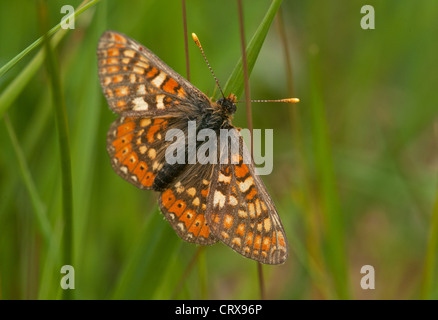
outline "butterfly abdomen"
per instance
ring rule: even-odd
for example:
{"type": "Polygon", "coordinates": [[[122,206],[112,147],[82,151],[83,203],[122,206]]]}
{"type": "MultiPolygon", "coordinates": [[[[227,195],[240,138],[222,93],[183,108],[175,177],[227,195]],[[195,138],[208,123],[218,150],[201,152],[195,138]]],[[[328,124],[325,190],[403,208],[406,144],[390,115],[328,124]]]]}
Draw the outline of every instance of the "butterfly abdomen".
{"type": "Polygon", "coordinates": [[[165,162],[163,166],[159,172],[157,174],[153,182],[152,188],[156,191],[163,191],[167,189],[170,184],[178,177],[181,172],[183,172],[186,166],[186,163],[181,164],[177,163],[173,164],[169,164],[168,162],[165,162]]]}

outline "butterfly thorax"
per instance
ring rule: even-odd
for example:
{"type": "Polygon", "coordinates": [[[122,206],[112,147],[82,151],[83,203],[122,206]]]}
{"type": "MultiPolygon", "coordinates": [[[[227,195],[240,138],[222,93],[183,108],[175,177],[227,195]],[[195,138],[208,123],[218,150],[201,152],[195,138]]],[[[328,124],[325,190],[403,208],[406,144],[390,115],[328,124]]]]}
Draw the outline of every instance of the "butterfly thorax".
{"type": "Polygon", "coordinates": [[[235,102],[236,104],[236,97],[234,94],[230,94],[227,98],[224,97],[219,99],[216,103],[222,109],[224,113],[230,116],[234,114],[235,113],[237,108],[235,102]]]}
{"type": "Polygon", "coordinates": [[[231,127],[232,117],[236,110],[235,100],[235,96],[231,94],[228,98],[222,98],[218,99],[215,103],[211,103],[210,107],[206,109],[205,113],[204,113],[198,126],[198,131],[206,128],[211,129],[215,131],[219,131],[219,129],[231,127]]]}

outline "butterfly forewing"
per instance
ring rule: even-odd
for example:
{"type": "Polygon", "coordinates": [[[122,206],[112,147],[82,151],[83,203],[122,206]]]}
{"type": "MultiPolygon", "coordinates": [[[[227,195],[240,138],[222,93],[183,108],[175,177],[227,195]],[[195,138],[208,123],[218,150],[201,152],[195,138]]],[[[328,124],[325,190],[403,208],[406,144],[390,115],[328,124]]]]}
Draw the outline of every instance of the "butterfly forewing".
{"type": "Polygon", "coordinates": [[[214,235],[237,252],[247,257],[266,264],[280,264],[286,260],[288,253],[287,243],[284,230],[275,207],[261,179],[255,173],[255,168],[248,151],[239,133],[234,129],[231,133],[233,140],[239,144],[238,153],[233,152],[232,148],[222,149],[222,155],[227,155],[228,163],[224,163],[223,158],[214,171],[207,201],[207,217],[208,223],[214,235]]]}
{"type": "Polygon", "coordinates": [[[132,116],[172,116],[172,114],[181,115],[183,111],[194,112],[200,104],[210,102],[205,95],[174,71],[149,50],[134,40],[120,33],[112,31],[107,31],[100,38],[97,51],[100,82],[104,93],[110,106],[113,111],[120,114],[124,112],[132,116]],[[192,102],[201,102],[196,104],[192,102]]]}

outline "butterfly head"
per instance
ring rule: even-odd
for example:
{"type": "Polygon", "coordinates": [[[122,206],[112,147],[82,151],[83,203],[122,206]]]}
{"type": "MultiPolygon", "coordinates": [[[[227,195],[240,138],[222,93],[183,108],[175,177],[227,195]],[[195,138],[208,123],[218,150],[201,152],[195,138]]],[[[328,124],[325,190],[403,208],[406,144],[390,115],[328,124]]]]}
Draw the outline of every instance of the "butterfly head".
{"type": "Polygon", "coordinates": [[[220,106],[225,113],[231,115],[235,113],[237,108],[235,102],[236,104],[237,99],[235,95],[234,94],[230,94],[227,98],[223,97],[219,99],[218,99],[216,103],[220,106]]]}

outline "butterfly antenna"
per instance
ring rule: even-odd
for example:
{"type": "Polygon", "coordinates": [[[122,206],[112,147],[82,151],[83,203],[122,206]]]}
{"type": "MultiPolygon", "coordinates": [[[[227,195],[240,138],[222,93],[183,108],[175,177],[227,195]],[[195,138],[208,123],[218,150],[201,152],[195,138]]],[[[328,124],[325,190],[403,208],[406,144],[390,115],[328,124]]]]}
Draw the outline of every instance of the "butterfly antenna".
{"type": "Polygon", "coordinates": [[[206,63],[207,63],[208,67],[214,78],[216,82],[216,83],[220,90],[223,97],[225,98],[223,91],[220,85],[218,80],[215,75],[207,59],[203,49],[199,40],[196,34],[194,33],[192,33],[192,37],[197,46],[199,47],[206,63]]]}
{"type": "MultiPolygon", "coordinates": [[[[260,102],[275,102],[292,103],[297,103],[301,101],[297,98],[286,98],[286,99],[268,100],[251,100],[249,101],[257,103],[260,102]]],[[[241,103],[246,101],[237,101],[237,103],[241,103]]]]}

